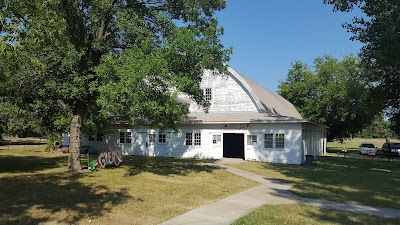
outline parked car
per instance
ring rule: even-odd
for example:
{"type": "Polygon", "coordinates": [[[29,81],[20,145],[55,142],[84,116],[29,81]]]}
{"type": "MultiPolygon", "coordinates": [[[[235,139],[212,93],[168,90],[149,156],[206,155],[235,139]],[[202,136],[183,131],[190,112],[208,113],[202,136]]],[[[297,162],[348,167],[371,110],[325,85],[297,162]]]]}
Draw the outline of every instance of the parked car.
{"type": "Polygon", "coordinates": [[[360,154],[362,154],[375,155],[377,150],[373,143],[365,142],[364,142],[359,146],[360,148],[360,154]]]}
{"type": "Polygon", "coordinates": [[[395,154],[400,155],[400,143],[390,142],[385,142],[382,147],[382,152],[385,154],[395,154]]]}

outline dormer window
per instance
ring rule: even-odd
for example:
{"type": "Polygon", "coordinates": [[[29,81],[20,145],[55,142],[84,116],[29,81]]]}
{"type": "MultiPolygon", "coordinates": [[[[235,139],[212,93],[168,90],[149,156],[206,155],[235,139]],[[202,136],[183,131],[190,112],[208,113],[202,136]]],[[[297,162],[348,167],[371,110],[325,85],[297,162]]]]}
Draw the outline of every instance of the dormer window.
{"type": "Polygon", "coordinates": [[[212,89],[210,88],[205,88],[204,91],[205,99],[209,101],[212,100],[212,89]]]}

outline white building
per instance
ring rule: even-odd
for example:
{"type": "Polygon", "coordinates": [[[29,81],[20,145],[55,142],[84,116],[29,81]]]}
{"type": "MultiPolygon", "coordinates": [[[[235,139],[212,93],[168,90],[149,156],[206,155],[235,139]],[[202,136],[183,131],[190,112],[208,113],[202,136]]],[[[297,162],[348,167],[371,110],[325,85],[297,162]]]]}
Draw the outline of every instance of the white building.
{"type": "Polygon", "coordinates": [[[182,96],[180,100],[187,103],[190,111],[189,119],[178,125],[178,131],[167,131],[161,132],[155,129],[145,128],[135,128],[128,125],[117,125],[104,135],[92,135],[82,138],[82,145],[91,145],[91,151],[104,151],[110,149],[121,149],[124,155],[158,156],[163,157],[207,158],[220,159],[224,157],[258,161],[292,164],[302,164],[305,160],[305,155],[309,154],[317,156],[325,153],[326,147],[327,127],[304,120],[292,104],[282,97],[266,89],[248,78],[229,68],[227,76],[214,76],[208,70],[204,73],[201,85],[204,91],[206,98],[210,100],[211,106],[207,114],[193,102],[182,96]]]}

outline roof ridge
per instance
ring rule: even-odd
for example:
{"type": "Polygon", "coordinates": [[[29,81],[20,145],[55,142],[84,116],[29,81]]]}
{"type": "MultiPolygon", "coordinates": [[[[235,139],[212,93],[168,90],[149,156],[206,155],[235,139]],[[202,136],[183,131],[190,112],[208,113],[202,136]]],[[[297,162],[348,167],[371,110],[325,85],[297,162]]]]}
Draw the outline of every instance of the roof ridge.
{"type": "Polygon", "coordinates": [[[301,115],[296,109],[293,104],[289,102],[289,101],[278,94],[269,90],[260,84],[256,82],[244,75],[229,67],[230,70],[234,71],[234,73],[228,70],[234,76],[235,76],[238,81],[241,82],[243,87],[246,88],[248,93],[259,110],[259,112],[267,112],[284,116],[287,116],[299,119],[303,119],[301,115]],[[244,81],[247,84],[243,84],[244,81]]]}

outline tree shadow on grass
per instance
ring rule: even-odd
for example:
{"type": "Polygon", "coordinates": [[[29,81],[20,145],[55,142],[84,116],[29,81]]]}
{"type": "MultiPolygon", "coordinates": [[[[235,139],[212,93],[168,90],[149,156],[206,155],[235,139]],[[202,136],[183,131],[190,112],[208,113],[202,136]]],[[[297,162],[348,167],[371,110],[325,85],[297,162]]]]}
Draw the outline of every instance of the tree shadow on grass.
{"type": "Polygon", "coordinates": [[[245,224],[310,224],[314,225],[321,224],[335,224],[358,225],[368,225],[383,224],[392,225],[399,224],[400,219],[390,218],[382,218],[382,217],[366,215],[327,209],[309,206],[293,204],[294,205],[265,205],[253,212],[249,214],[234,224],[234,225],[245,224]]]}
{"type": "Polygon", "coordinates": [[[154,174],[167,176],[170,175],[176,175],[185,176],[191,173],[207,172],[210,173],[220,168],[217,168],[203,163],[211,163],[217,160],[209,160],[187,159],[171,158],[149,157],[128,156],[124,158],[124,166],[128,167],[128,176],[134,176],[146,172],[152,173],[154,174]]]}
{"type": "Polygon", "coordinates": [[[318,224],[323,222],[329,224],[337,224],[335,223],[341,224],[352,225],[381,224],[392,225],[399,224],[400,219],[394,218],[382,218],[382,217],[359,214],[352,213],[333,210],[328,210],[320,208],[318,209],[313,209],[313,207],[304,207],[301,213],[305,218],[310,218],[318,224]]]}
{"type": "Polygon", "coordinates": [[[289,182],[293,184],[292,192],[302,197],[319,199],[332,201],[384,207],[400,208],[400,199],[399,194],[393,190],[400,185],[400,179],[397,179],[399,174],[399,163],[395,162],[384,162],[368,159],[343,158],[333,157],[320,157],[311,167],[305,166],[266,164],[264,169],[272,170],[286,175],[285,182],[289,182]]]}
{"type": "Polygon", "coordinates": [[[100,185],[91,186],[78,181],[81,177],[87,175],[80,173],[75,174],[67,173],[60,173],[58,174],[46,174],[18,176],[3,178],[0,179],[0,220],[2,224],[38,224],[44,222],[75,224],[85,218],[97,218],[111,211],[112,207],[122,203],[128,199],[134,197],[128,195],[126,189],[121,189],[116,191],[112,191],[107,187],[100,185]]]}
{"type": "Polygon", "coordinates": [[[0,173],[5,172],[11,173],[30,172],[35,172],[47,169],[56,168],[63,167],[61,166],[66,166],[67,160],[67,156],[48,157],[28,156],[21,156],[3,155],[5,156],[0,155],[0,173]]]}
{"type": "Polygon", "coordinates": [[[14,141],[0,140],[0,146],[15,145],[42,145],[46,144],[46,141],[44,140],[22,140],[14,141]]]}

